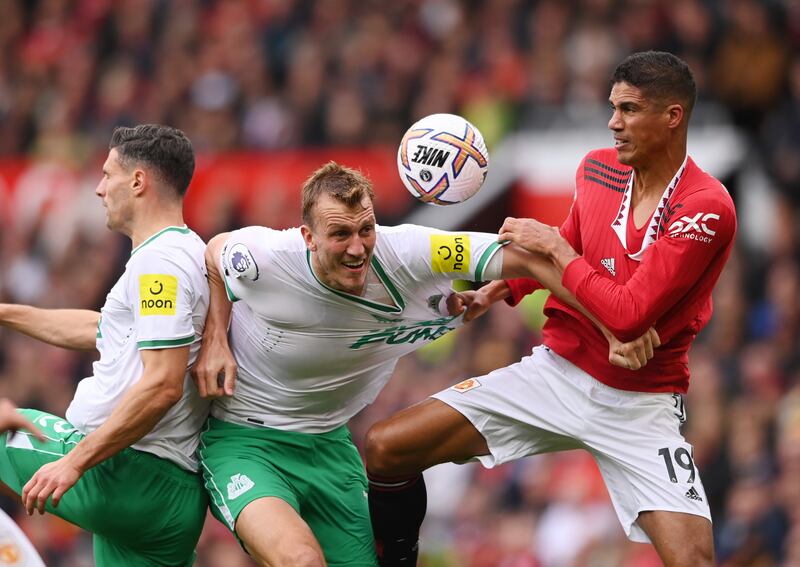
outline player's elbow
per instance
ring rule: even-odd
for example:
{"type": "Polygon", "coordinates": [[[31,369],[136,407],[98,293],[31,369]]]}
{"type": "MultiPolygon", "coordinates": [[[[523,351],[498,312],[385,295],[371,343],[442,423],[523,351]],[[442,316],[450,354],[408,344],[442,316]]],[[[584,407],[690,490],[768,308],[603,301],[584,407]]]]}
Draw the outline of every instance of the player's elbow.
{"type": "Polygon", "coordinates": [[[153,405],[161,409],[165,410],[170,408],[179,402],[183,395],[183,383],[177,383],[173,380],[160,380],[156,386],[152,401],[153,405]]]}
{"type": "Polygon", "coordinates": [[[205,253],[205,257],[207,264],[215,265],[223,247],[230,235],[230,233],[220,233],[210,239],[206,247],[205,253]]]}
{"type": "Polygon", "coordinates": [[[629,317],[623,317],[607,325],[608,329],[616,338],[622,342],[630,342],[642,336],[655,323],[643,318],[629,317]]]}

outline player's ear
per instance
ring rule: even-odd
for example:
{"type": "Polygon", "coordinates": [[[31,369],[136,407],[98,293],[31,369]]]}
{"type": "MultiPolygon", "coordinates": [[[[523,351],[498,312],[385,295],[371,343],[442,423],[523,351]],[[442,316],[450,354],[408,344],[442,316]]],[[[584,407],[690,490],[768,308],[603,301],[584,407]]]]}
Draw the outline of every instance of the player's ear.
{"type": "Polygon", "coordinates": [[[676,128],[681,125],[684,119],[685,112],[681,104],[674,104],[667,106],[666,111],[668,119],[668,128],[676,128]]]}
{"type": "Polygon", "coordinates": [[[138,168],[133,171],[131,187],[133,192],[136,196],[140,195],[144,189],[147,173],[143,170],[138,168]]]}
{"type": "Polygon", "coordinates": [[[313,252],[316,251],[317,247],[311,229],[305,224],[300,227],[301,233],[308,249],[313,252]]]}

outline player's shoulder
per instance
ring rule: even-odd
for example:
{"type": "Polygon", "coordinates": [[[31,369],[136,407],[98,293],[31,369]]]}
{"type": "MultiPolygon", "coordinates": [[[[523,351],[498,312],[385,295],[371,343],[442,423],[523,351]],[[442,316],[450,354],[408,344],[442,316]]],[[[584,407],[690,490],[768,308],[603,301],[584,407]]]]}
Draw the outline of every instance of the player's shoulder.
{"type": "Polygon", "coordinates": [[[168,227],[158,232],[146,239],[139,245],[132,250],[128,266],[134,268],[141,268],[149,266],[174,265],[187,269],[191,265],[197,264],[198,259],[202,262],[205,246],[203,241],[191,228],[184,227],[168,227]]]}
{"type": "Polygon", "coordinates": [[[429,232],[433,229],[419,225],[408,223],[390,226],[384,225],[376,225],[376,232],[378,236],[388,239],[401,239],[408,236],[429,232]]]}
{"type": "Polygon", "coordinates": [[[683,182],[679,186],[679,192],[675,195],[676,200],[689,201],[695,205],[712,206],[727,211],[735,217],[735,207],[732,199],[727,189],[720,181],[697,165],[692,158],[688,156],[683,182]]]}
{"type": "Polygon", "coordinates": [[[597,148],[589,151],[583,158],[582,163],[586,163],[598,165],[601,164],[609,167],[613,167],[622,171],[628,172],[633,168],[620,163],[617,158],[617,151],[612,147],[607,147],[605,148],[597,148]]]}
{"type": "Polygon", "coordinates": [[[435,228],[407,223],[403,224],[391,226],[377,225],[376,228],[377,241],[376,246],[395,248],[406,248],[412,244],[416,244],[420,242],[428,242],[430,236],[447,232],[435,228]]]}
{"type": "Polygon", "coordinates": [[[232,231],[229,235],[227,241],[230,244],[243,244],[255,250],[268,251],[303,251],[305,248],[305,244],[299,228],[281,229],[277,229],[261,226],[248,226],[232,231]]]}
{"type": "MultiPolygon", "coordinates": [[[[306,262],[307,248],[299,228],[279,230],[261,226],[249,226],[231,232],[225,242],[221,254],[222,267],[226,276],[231,276],[242,281],[254,282],[260,279],[261,274],[276,270],[286,269],[287,266],[295,266],[306,262]]],[[[262,282],[267,280],[261,277],[262,282]]]]}
{"type": "Polygon", "coordinates": [[[406,223],[407,224],[394,225],[390,226],[384,225],[376,225],[376,252],[383,255],[390,253],[402,255],[416,242],[423,236],[424,227],[406,223]]]}
{"type": "Polygon", "coordinates": [[[619,162],[615,148],[601,148],[589,151],[582,160],[576,173],[576,178],[583,181],[577,185],[587,189],[600,188],[618,193],[622,193],[626,190],[633,168],[619,162]]]}

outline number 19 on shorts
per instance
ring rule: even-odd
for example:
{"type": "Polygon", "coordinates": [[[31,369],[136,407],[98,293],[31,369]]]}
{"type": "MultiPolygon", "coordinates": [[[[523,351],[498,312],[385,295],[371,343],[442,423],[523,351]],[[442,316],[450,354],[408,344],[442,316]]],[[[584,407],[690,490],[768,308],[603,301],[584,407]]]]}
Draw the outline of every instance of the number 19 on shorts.
{"type": "Polygon", "coordinates": [[[688,450],[683,447],[679,447],[672,452],[669,447],[664,447],[658,450],[658,454],[663,457],[668,476],[673,483],[679,483],[676,471],[675,463],[681,468],[689,472],[688,478],[684,482],[691,484],[694,483],[696,471],[692,456],[688,450]]]}

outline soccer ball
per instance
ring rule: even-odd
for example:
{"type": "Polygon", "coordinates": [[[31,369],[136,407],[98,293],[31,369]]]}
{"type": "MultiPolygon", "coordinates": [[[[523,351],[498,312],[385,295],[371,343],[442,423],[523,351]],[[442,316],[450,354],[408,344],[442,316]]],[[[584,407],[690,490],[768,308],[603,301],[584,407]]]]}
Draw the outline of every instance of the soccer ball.
{"type": "Polygon", "coordinates": [[[401,180],[409,192],[420,201],[436,205],[450,205],[462,202],[474,195],[482,186],[488,171],[489,156],[483,137],[476,127],[460,116],[441,113],[424,117],[409,128],[403,137],[398,151],[397,162],[401,180]]]}

